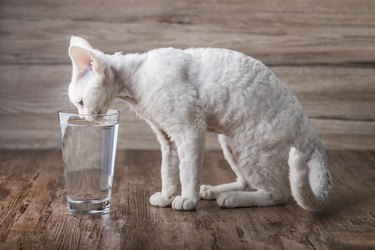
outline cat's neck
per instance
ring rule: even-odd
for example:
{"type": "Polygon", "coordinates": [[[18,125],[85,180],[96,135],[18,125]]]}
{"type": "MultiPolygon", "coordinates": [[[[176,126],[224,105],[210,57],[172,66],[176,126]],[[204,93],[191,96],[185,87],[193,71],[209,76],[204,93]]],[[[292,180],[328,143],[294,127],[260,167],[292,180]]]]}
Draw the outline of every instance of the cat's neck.
{"type": "Polygon", "coordinates": [[[117,80],[115,84],[119,84],[117,98],[123,99],[127,101],[131,104],[136,104],[139,100],[137,92],[137,83],[139,80],[140,75],[140,71],[145,60],[146,56],[145,54],[128,54],[126,55],[116,54],[111,57],[111,66],[117,80]]]}

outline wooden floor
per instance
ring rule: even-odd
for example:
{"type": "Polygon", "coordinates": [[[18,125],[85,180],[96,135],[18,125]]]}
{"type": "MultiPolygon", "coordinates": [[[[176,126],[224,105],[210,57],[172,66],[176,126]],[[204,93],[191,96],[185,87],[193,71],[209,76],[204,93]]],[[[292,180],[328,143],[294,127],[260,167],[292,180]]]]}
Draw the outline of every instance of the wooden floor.
{"type": "MultiPolygon", "coordinates": [[[[84,37],[96,48],[111,54],[117,50],[125,53],[145,52],[154,48],[167,47],[186,48],[193,47],[216,47],[236,50],[263,61],[297,97],[316,129],[326,148],[349,150],[375,150],[375,0],[369,0],[264,0],[260,1],[234,0],[197,1],[189,0],[111,0],[109,4],[103,4],[103,0],[42,0],[34,1],[0,0],[0,149],[22,149],[59,148],[60,142],[57,126],[56,111],[72,107],[66,94],[72,71],[68,50],[69,41],[72,34],[84,37]]],[[[137,119],[135,115],[127,109],[123,101],[117,100],[113,106],[121,111],[120,122],[125,127],[119,130],[118,149],[158,149],[159,145],[147,124],[137,119]]],[[[211,149],[220,149],[215,135],[209,134],[206,145],[211,149]]]]}
{"type": "MultiPolygon", "coordinates": [[[[74,215],[68,213],[64,188],[63,168],[60,153],[56,150],[14,151],[2,151],[0,155],[0,249],[7,249],[180,249],[361,249],[375,249],[375,152],[335,151],[328,152],[334,178],[334,194],[330,205],[323,211],[315,214],[304,211],[291,200],[284,206],[237,209],[220,209],[214,201],[201,201],[196,211],[190,212],[175,211],[170,208],[156,208],[149,205],[148,201],[149,195],[160,189],[160,176],[159,172],[160,156],[158,151],[118,151],[113,189],[113,201],[110,214],[102,216],[74,215]]],[[[217,151],[208,151],[205,156],[202,182],[213,184],[230,181],[233,177],[221,153],[217,151]]]]}

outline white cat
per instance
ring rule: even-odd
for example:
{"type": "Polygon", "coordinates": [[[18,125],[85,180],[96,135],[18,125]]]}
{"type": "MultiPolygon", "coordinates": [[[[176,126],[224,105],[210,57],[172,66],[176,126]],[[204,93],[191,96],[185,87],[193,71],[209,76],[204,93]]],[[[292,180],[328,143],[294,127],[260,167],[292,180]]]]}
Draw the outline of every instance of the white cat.
{"type": "Polygon", "coordinates": [[[289,180],[293,197],[301,207],[312,211],[320,209],[327,204],[332,188],[332,180],[325,152],[321,143],[297,99],[263,63],[241,53],[224,49],[199,48],[182,50],[170,48],[156,49],[143,54],[109,55],[92,48],[87,41],[79,37],[71,37],[69,52],[73,67],[72,79],[69,88],[69,97],[80,113],[90,114],[105,113],[115,97],[124,99],[135,112],[149,124],[161,144],[162,156],[161,172],[162,182],[161,192],[153,194],[150,198],[151,205],[162,207],[170,206],[178,210],[190,210],[195,209],[200,198],[207,199],[216,199],[218,205],[225,208],[275,205],[285,203],[289,195],[289,180]],[[205,142],[206,131],[216,131],[225,157],[237,177],[236,181],[216,186],[202,185],[199,191],[199,175],[205,142]],[[181,184],[181,195],[177,195],[179,180],[181,184]]]}

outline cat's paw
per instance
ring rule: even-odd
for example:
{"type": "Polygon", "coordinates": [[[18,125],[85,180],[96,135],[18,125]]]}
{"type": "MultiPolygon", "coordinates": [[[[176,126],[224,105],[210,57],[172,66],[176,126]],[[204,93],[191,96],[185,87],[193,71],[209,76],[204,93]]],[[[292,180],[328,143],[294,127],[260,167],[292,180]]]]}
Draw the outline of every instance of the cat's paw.
{"type": "Polygon", "coordinates": [[[224,192],[218,195],[216,200],[218,205],[221,207],[226,208],[232,208],[239,207],[239,198],[236,193],[237,192],[224,192]]]}
{"type": "Polygon", "coordinates": [[[212,200],[216,199],[216,195],[217,196],[213,189],[213,186],[209,185],[201,185],[199,195],[200,193],[200,198],[207,200],[212,200]]]}
{"type": "Polygon", "coordinates": [[[196,207],[198,203],[198,199],[191,199],[184,197],[180,196],[176,196],[173,201],[172,206],[173,209],[180,210],[194,210],[196,207]]]}
{"type": "Polygon", "coordinates": [[[172,197],[168,199],[163,196],[161,192],[157,192],[150,197],[149,201],[151,205],[159,207],[166,207],[171,205],[173,201],[174,197],[172,197]]]}

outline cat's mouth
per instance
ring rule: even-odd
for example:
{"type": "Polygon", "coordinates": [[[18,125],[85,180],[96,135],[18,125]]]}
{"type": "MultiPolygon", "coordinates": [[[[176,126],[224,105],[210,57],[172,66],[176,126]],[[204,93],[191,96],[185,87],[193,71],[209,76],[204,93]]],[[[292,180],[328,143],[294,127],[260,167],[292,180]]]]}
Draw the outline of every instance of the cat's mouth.
{"type": "Polygon", "coordinates": [[[89,121],[93,121],[98,119],[103,115],[107,114],[108,108],[103,108],[91,112],[87,112],[80,114],[81,118],[86,120],[89,121]]]}
{"type": "Polygon", "coordinates": [[[84,119],[91,122],[98,119],[96,118],[99,117],[95,114],[87,114],[89,115],[85,115],[84,119]]]}
{"type": "Polygon", "coordinates": [[[96,120],[98,115],[93,113],[88,113],[80,112],[79,115],[80,118],[88,121],[92,121],[96,120]]]}

